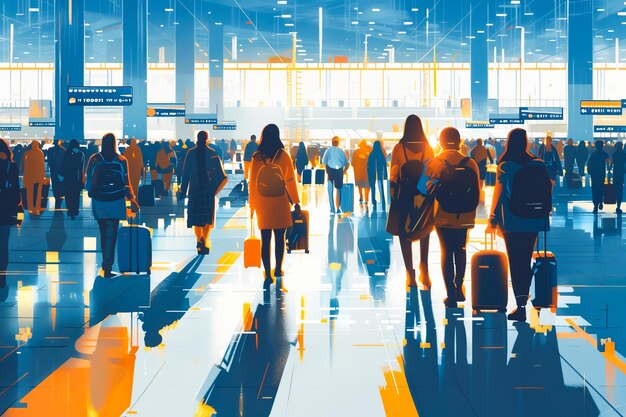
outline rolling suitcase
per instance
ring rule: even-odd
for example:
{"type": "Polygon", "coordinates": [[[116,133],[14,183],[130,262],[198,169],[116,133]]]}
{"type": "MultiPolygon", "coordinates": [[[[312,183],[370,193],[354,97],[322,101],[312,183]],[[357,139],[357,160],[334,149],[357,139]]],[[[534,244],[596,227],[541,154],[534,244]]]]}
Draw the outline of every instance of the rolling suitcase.
{"type": "Polygon", "coordinates": [[[290,253],[294,250],[304,250],[305,253],[309,253],[309,212],[304,210],[294,210],[292,213],[292,221],[293,225],[287,231],[287,253],[290,253]]]}
{"type": "Polygon", "coordinates": [[[324,185],[325,181],[325,174],[326,176],[325,170],[321,169],[317,169],[315,172],[315,185],[324,185]]]}
{"type": "Polygon", "coordinates": [[[302,172],[302,184],[305,185],[311,185],[312,183],[312,170],[310,169],[304,169],[302,172]]]}
{"type": "Polygon", "coordinates": [[[138,203],[140,207],[146,207],[155,205],[155,190],[154,185],[150,184],[139,185],[138,192],[138,203]]]}
{"type": "Polygon", "coordinates": [[[134,273],[138,274],[145,273],[150,275],[152,263],[152,232],[150,228],[136,224],[131,224],[121,227],[118,233],[117,250],[119,272],[126,273],[134,273]]]}
{"type": "Polygon", "coordinates": [[[604,204],[615,204],[617,203],[616,196],[616,188],[614,183],[608,182],[604,184],[604,194],[603,198],[604,204]]]}
{"type": "Polygon", "coordinates": [[[261,267],[261,242],[259,238],[255,236],[254,222],[251,217],[251,235],[244,242],[244,268],[248,268],[252,267],[259,268],[261,267]]]}
{"type": "Polygon", "coordinates": [[[566,179],[566,181],[568,188],[573,189],[578,189],[582,188],[582,180],[581,176],[577,173],[572,172],[572,173],[567,174],[566,179]]]}
{"type": "MultiPolygon", "coordinates": [[[[41,196],[41,201],[40,205],[42,210],[46,209],[48,205],[49,190],[50,188],[49,180],[45,179],[43,184],[41,196]]],[[[27,198],[26,188],[21,188],[21,195],[22,205],[25,210],[28,210],[30,203],[27,198]]],[[[34,184],[34,195],[36,195],[39,185],[40,184],[34,184]]]]}
{"type": "Polygon", "coordinates": [[[341,189],[340,207],[343,213],[354,213],[354,184],[348,183],[344,183],[341,189]]]}
{"type": "Polygon", "coordinates": [[[557,263],[555,255],[551,252],[547,251],[547,232],[544,232],[544,250],[539,252],[539,245],[537,245],[537,250],[533,255],[533,264],[532,268],[533,276],[533,294],[532,303],[534,308],[538,310],[542,308],[549,308],[554,312],[556,312],[558,297],[557,268],[557,263]]]}
{"type": "Polygon", "coordinates": [[[494,236],[491,234],[491,249],[487,244],[487,236],[485,236],[485,250],[480,251],[473,255],[471,260],[472,298],[472,308],[477,311],[484,310],[496,310],[502,312],[506,311],[508,299],[508,290],[507,286],[508,276],[508,267],[507,258],[505,254],[494,249],[494,236]]]}

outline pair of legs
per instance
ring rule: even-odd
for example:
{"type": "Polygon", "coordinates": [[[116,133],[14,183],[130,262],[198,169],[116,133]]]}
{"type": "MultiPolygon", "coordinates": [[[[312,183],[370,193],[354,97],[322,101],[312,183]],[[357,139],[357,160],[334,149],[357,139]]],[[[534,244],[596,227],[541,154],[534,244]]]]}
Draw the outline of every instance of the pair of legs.
{"type": "Polygon", "coordinates": [[[202,226],[193,226],[194,231],[197,241],[197,249],[199,254],[209,254],[211,246],[209,237],[212,229],[212,225],[206,225],[202,226]]]}
{"type": "Polygon", "coordinates": [[[100,238],[102,253],[102,268],[105,277],[109,277],[113,276],[112,269],[115,258],[115,252],[118,230],[120,221],[117,219],[102,219],[98,221],[100,233],[100,238]]]}
{"type": "Polygon", "coordinates": [[[379,179],[370,184],[371,186],[372,202],[375,207],[377,204],[376,196],[377,186],[378,188],[379,195],[383,208],[386,204],[385,197],[384,184],[384,180],[379,178],[379,179]]]}
{"type": "Polygon", "coordinates": [[[447,307],[457,307],[457,301],[465,301],[463,283],[465,274],[467,257],[466,248],[468,233],[468,229],[464,228],[458,229],[451,228],[437,227],[437,233],[439,237],[441,248],[441,256],[442,272],[447,295],[445,302],[447,307]]]}
{"type": "Polygon", "coordinates": [[[510,232],[504,234],[504,239],[508,256],[511,279],[512,286],[516,301],[517,309],[509,315],[509,319],[524,321],[526,320],[526,313],[525,308],[529,298],[529,293],[533,275],[531,267],[532,254],[537,241],[538,232],[510,232]]]}
{"type": "Polygon", "coordinates": [[[329,203],[331,208],[331,212],[334,213],[337,211],[340,211],[341,195],[341,188],[337,188],[333,181],[328,180],[327,185],[329,203]],[[334,197],[333,196],[333,190],[335,190],[334,197]]]}
{"type": "Polygon", "coordinates": [[[282,228],[283,229],[261,229],[261,256],[265,274],[265,278],[268,279],[271,277],[271,249],[272,231],[274,235],[275,265],[275,270],[274,277],[282,277],[284,274],[282,270],[282,266],[284,257],[285,249],[286,229],[282,228]]]}
{"type": "Polygon", "coordinates": [[[64,195],[63,188],[62,184],[58,177],[58,173],[51,175],[51,183],[53,195],[55,199],[55,209],[61,209],[64,195]]]}
{"type": "MultiPolygon", "coordinates": [[[[419,267],[420,275],[419,277],[420,281],[426,290],[430,289],[431,282],[428,271],[428,259],[430,236],[430,234],[420,239],[420,263],[419,267]]],[[[400,244],[402,255],[407,273],[408,283],[411,287],[417,287],[416,276],[413,261],[413,254],[412,247],[413,243],[409,240],[400,238],[400,244]]]]}
{"type": "Polygon", "coordinates": [[[76,187],[68,186],[66,189],[65,196],[66,206],[68,210],[68,216],[72,218],[78,216],[79,212],[80,196],[82,191],[81,187],[76,187]]]}
{"type": "Polygon", "coordinates": [[[592,185],[592,199],[594,207],[594,214],[598,209],[603,204],[604,190],[604,184],[605,178],[601,177],[591,177],[592,185]]]}
{"type": "Polygon", "coordinates": [[[41,214],[41,205],[42,183],[25,183],[24,186],[26,190],[27,205],[29,213],[37,215],[41,214]]]}
{"type": "Polygon", "coordinates": [[[173,173],[166,173],[161,175],[164,187],[165,192],[168,193],[171,187],[172,180],[173,176],[173,173]]]}
{"type": "Polygon", "coordinates": [[[250,168],[251,162],[245,161],[243,162],[244,178],[247,181],[249,177],[250,168]]]}
{"type": "Polygon", "coordinates": [[[364,187],[358,187],[359,197],[360,202],[363,202],[367,204],[369,202],[370,188],[364,187]]]}
{"type": "Polygon", "coordinates": [[[585,166],[586,160],[582,158],[577,158],[576,161],[577,168],[578,172],[578,173],[582,178],[585,174],[585,166]]]}
{"type": "Polygon", "coordinates": [[[623,200],[624,180],[622,176],[621,178],[618,176],[614,176],[614,182],[616,189],[616,199],[617,207],[616,211],[617,213],[621,213],[621,205],[623,200]]]}
{"type": "Polygon", "coordinates": [[[8,267],[9,259],[9,241],[11,226],[7,225],[0,225],[0,288],[6,287],[6,272],[8,267]]]}

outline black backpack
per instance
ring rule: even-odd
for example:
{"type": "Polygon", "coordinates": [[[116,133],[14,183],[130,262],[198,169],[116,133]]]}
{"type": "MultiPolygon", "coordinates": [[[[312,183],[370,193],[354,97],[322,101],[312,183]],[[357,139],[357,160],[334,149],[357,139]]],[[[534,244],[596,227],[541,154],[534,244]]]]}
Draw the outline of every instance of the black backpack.
{"type": "Polygon", "coordinates": [[[100,201],[113,201],[125,198],[126,192],[126,187],[124,167],[117,156],[111,161],[107,161],[100,153],[96,156],[101,160],[93,168],[92,182],[89,192],[89,196],[94,199],[100,201]]]}
{"type": "Polygon", "coordinates": [[[519,217],[529,219],[536,219],[548,217],[552,210],[552,183],[547,170],[545,166],[537,160],[534,160],[529,163],[524,164],[514,177],[510,194],[510,202],[509,206],[512,214],[519,217]]]}
{"type": "Polygon", "coordinates": [[[438,185],[436,186],[435,196],[439,204],[444,211],[448,213],[456,214],[458,218],[461,214],[474,212],[478,206],[480,197],[478,177],[473,169],[467,165],[470,159],[469,157],[465,157],[458,165],[452,165],[448,161],[443,160],[446,166],[441,173],[438,185]]]}

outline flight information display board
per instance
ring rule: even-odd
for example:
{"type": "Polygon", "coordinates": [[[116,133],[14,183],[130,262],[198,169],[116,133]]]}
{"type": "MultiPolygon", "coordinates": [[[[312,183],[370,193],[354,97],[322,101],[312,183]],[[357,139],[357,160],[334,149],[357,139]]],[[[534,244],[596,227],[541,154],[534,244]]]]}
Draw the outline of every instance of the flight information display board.
{"type": "Polygon", "coordinates": [[[186,107],[184,103],[155,103],[153,104],[148,104],[147,115],[149,117],[186,117],[186,107]]]}
{"type": "Polygon", "coordinates": [[[594,132],[597,133],[626,133],[626,126],[622,126],[602,125],[596,125],[598,126],[594,126],[594,132]]]}
{"type": "Polygon", "coordinates": [[[563,107],[519,107],[519,118],[523,120],[563,120],[563,107]]]}
{"type": "Polygon", "coordinates": [[[77,87],[68,87],[68,104],[74,106],[128,106],[133,104],[133,89],[129,86],[81,86],[77,87]]]}
{"type": "Polygon", "coordinates": [[[580,115],[622,115],[622,100],[581,100],[580,105],[580,115]]]}
{"type": "Polygon", "coordinates": [[[185,124],[199,124],[212,125],[217,124],[217,114],[190,114],[185,116],[185,124]]]}
{"type": "Polygon", "coordinates": [[[495,125],[510,125],[514,124],[517,125],[524,124],[524,120],[520,119],[519,114],[492,114],[489,118],[489,123],[495,125]]]}
{"type": "Polygon", "coordinates": [[[29,118],[29,127],[55,127],[55,119],[53,118],[29,118]]]}
{"type": "Polygon", "coordinates": [[[495,126],[488,121],[466,121],[465,127],[468,129],[493,129],[494,127],[495,126]]]}
{"type": "Polygon", "coordinates": [[[234,121],[221,121],[213,126],[213,130],[236,130],[237,128],[237,123],[234,121]]]}
{"type": "Polygon", "coordinates": [[[13,131],[21,131],[22,128],[20,124],[0,124],[0,131],[10,132],[13,131]]]}

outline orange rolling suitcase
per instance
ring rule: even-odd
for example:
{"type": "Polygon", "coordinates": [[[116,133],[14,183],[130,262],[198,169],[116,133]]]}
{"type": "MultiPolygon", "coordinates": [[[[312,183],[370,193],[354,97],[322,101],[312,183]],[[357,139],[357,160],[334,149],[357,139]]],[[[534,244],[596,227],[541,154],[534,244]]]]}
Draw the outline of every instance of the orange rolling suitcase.
{"type": "Polygon", "coordinates": [[[261,268],[261,240],[255,235],[254,222],[251,217],[251,235],[244,242],[244,268],[248,268],[252,267],[261,268]]]}

